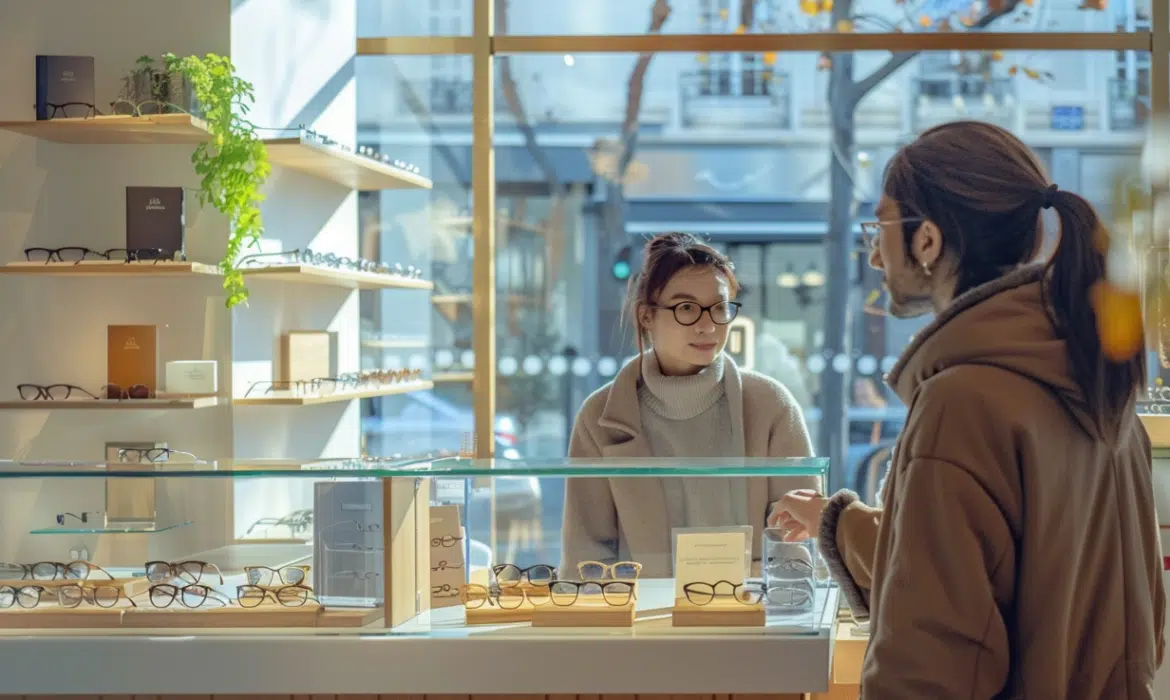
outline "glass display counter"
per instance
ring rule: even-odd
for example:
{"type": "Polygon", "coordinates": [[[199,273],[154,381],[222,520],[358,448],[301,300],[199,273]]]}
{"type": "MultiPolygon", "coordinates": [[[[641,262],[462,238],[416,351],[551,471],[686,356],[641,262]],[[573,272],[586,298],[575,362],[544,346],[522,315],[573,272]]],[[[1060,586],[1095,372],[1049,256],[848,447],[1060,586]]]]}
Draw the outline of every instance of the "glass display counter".
{"type": "Polygon", "coordinates": [[[811,543],[791,543],[765,524],[770,505],[789,489],[820,486],[828,460],[479,461],[462,459],[181,462],[124,463],[0,462],[0,654],[10,693],[167,694],[179,686],[195,694],[314,693],[798,693],[826,690],[837,595],[811,543]],[[77,660],[76,672],[48,680],[38,669],[46,655],[77,660]],[[135,658],[133,676],[99,659],[135,658]],[[524,673],[498,673],[527,658],[524,673]]]}

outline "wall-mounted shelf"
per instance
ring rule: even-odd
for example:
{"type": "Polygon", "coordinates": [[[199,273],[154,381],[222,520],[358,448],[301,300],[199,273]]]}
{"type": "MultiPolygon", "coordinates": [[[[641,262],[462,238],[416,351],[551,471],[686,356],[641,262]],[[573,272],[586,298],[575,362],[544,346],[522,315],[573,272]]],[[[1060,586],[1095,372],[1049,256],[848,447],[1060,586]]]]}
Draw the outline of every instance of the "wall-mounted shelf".
{"type": "Polygon", "coordinates": [[[354,190],[367,191],[414,188],[432,189],[432,181],[415,173],[382,162],[374,158],[336,147],[317,143],[309,139],[296,137],[292,138],[269,139],[265,141],[271,163],[338,183],[354,190]]]}
{"type": "Polygon", "coordinates": [[[75,144],[196,144],[207,140],[209,136],[203,121],[188,114],[164,114],[139,117],[120,115],[38,121],[0,121],[0,130],[10,131],[52,142],[75,144]]]}
{"type": "Polygon", "coordinates": [[[246,278],[253,278],[326,285],[345,288],[366,290],[375,289],[416,289],[429,290],[433,289],[433,282],[419,279],[410,279],[389,275],[366,272],[353,271],[299,264],[276,265],[254,268],[246,268],[241,270],[246,278]]]}
{"type": "Polygon", "coordinates": [[[339,392],[324,396],[285,396],[238,398],[232,400],[233,405],[242,406],[303,406],[343,402],[359,399],[381,397],[429,390],[433,388],[433,381],[415,381],[400,383],[374,389],[349,392],[339,392]]]}
{"type": "Polygon", "coordinates": [[[442,383],[469,383],[474,381],[474,372],[449,371],[445,372],[435,373],[432,378],[432,381],[437,384],[442,383]]]}
{"type": "MultiPolygon", "coordinates": [[[[165,114],[140,116],[118,115],[36,121],[0,121],[0,129],[53,142],[73,144],[197,144],[208,140],[210,136],[203,121],[189,114],[165,114]]],[[[362,191],[414,188],[430,189],[433,185],[430,179],[376,159],[334,146],[321,144],[302,137],[268,139],[264,141],[272,164],[296,170],[362,191]]]]}
{"type": "Polygon", "coordinates": [[[88,276],[115,277],[144,277],[206,275],[220,275],[217,267],[209,264],[189,262],[141,262],[129,263],[98,261],[85,261],[78,263],[58,263],[18,262],[0,266],[0,274],[73,277],[88,276]]]}
{"type": "Polygon", "coordinates": [[[195,409],[211,407],[218,405],[218,397],[201,397],[185,399],[143,399],[109,400],[105,399],[93,400],[89,399],[67,400],[30,400],[0,401],[0,410],[14,410],[37,411],[73,409],[74,410],[149,410],[172,409],[195,409]]]}
{"type": "Polygon", "coordinates": [[[119,526],[94,527],[90,528],[84,527],[60,527],[35,529],[28,531],[30,535],[93,534],[153,534],[165,532],[193,525],[193,520],[165,525],[147,526],[135,526],[131,525],[119,526]]]}

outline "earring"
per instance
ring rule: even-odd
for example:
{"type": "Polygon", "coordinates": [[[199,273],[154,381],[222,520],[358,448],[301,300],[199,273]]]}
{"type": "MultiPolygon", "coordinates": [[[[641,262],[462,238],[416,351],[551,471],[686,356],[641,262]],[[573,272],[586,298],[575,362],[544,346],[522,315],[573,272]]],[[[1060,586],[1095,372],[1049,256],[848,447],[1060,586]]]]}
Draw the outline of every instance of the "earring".
{"type": "Polygon", "coordinates": [[[924,262],[922,265],[922,270],[926,277],[931,277],[932,273],[929,264],[924,262]]]}

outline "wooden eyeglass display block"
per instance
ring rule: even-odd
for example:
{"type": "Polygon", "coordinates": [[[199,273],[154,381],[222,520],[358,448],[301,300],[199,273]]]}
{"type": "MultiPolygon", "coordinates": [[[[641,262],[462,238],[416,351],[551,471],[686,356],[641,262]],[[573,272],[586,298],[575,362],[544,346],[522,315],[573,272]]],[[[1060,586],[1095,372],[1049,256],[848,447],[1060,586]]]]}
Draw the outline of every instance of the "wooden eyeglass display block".
{"type": "Polygon", "coordinates": [[[594,596],[583,596],[570,606],[556,605],[550,602],[533,608],[531,619],[533,627],[632,627],[635,619],[635,604],[633,600],[621,606],[613,606],[602,600],[600,595],[594,596]]]}
{"type": "Polygon", "coordinates": [[[763,627],[766,623],[766,613],[763,604],[746,604],[732,601],[724,602],[713,602],[707,605],[696,605],[684,598],[676,598],[672,611],[672,626],[677,627],[763,627]]]}

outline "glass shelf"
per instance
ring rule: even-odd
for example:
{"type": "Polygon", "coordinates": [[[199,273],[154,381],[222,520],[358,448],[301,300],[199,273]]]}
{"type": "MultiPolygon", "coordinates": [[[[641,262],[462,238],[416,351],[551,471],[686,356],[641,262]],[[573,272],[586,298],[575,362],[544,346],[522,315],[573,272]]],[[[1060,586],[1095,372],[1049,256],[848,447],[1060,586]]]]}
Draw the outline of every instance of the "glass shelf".
{"type": "Polygon", "coordinates": [[[826,458],[752,459],[560,459],[515,461],[499,459],[429,458],[392,461],[362,459],[317,460],[254,460],[143,464],[46,461],[0,461],[0,478],[264,478],[328,478],[435,477],[458,478],[481,477],[566,477],[575,476],[608,477],[719,476],[724,477],[823,476],[829,466],[826,458]]]}
{"type": "Polygon", "coordinates": [[[152,534],[165,532],[193,525],[194,521],[185,521],[177,523],[159,526],[134,526],[130,525],[122,526],[90,527],[58,527],[29,530],[30,535],[93,534],[152,534]]]}

